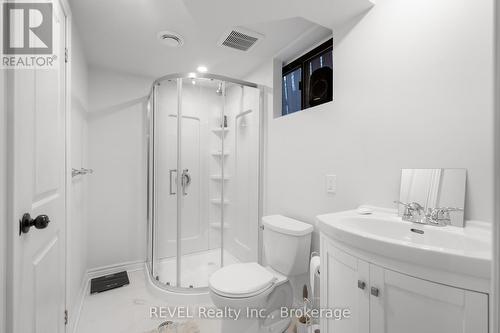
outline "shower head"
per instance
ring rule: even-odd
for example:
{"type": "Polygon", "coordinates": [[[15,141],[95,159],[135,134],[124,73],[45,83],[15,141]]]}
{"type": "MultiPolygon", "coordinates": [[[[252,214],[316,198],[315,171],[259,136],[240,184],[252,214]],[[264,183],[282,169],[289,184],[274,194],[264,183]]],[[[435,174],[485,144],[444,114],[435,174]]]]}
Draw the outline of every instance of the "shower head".
{"type": "Polygon", "coordinates": [[[216,91],[217,95],[221,96],[223,93],[223,89],[222,82],[220,82],[216,91]]]}

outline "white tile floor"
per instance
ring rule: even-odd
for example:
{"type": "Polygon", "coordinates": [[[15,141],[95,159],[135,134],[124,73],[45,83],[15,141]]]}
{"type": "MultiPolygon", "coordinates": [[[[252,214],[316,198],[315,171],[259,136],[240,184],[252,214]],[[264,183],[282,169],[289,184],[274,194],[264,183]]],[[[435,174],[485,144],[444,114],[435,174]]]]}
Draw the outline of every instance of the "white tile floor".
{"type": "MultiPolygon", "coordinates": [[[[152,293],[146,284],[149,283],[143,270],[129,272],[130,284],[126,286],[98,294],[90,295],[86,295],[83,304],[77,329],[77,333],[148,333],[157,328],[160,323],[169,319],[150,319],[150,308],[161,306],[174,306],[177,304],[169,304],[168,297],[157,295],[152,293]]],[[[194,320],[200,329],[200,333],[216,333],[220,332],[220,321],[213,319],[194,320]]],[[[209,304],[199,304],[202,305],[211,305],[209,304]]]]}
{"type": "MultiPolygon", "coordinates": [[[[76,333],[156,333],[157,326],[167,320],[173,320],[184,323],[186,319],[167,318],[161,319],[150,317],[150,307],[167,307],[174,308],[177,304],[167,295],[160,293],[153,292],[149,283],[145,270],[128,271],[130,284],[126,286],[94,295],[87,294],[84,299],[76,333]]],[[[220,321],[215,319],[195,319],[191,320],[198,326],[200,333],[220,333],[220,321]]],[[[195,263],[203,257],[201,253],[186,260],[186,265],[195,263]]],[[[197,272],[205,274],[198,282],[203,283],[208,277],[207,267],[201,267],[197,272]]],[[[214,306],[209,304],[189,304],[193,306],[214,306]]],[[[206,254],[204,259],[210,258],[214,253],[206,254]]],[[[179,330],[179,333],[189,333],[198,331],[183,331],[179,330]]],[[[227,264],[233,259],[237,262],[235,258],[231,259],[226,256],[227,264]]],[[[191,267],[196,270],[197,265],[191,267]]],[[[177,299],[182,296],[175,295],[177,299]]],[[[205,299],[209,300],[208,295],[205,299]]],[[[202,261],[205,263],[210,261],[202,261]]]]}
{"type": "MultiPolygon", "coordinates": [[[[178,305],[168,301],[168,296],[152,293],[147,284],[148,280],[144,270],[129,272],[130,285],[95,295],[86,295],[80,316],[77,333],[137,333],[150,332],[166,319],[150,319],[150,307],[167,306],[173,306],[178,305]]],[[[209,276],[220,267],[220,249],[215,249],[182,256],[182,286],[207,287],[209,276]]],[[[175,281],[175,259],[166,259],[159,263],[157,274],[162,282],[175,281]]],[[[219,333],[221,323],[217,320],[209,320],[205,319],[196,321],[202,333],[219,333]]],[[[225,251],[224,256],[225,265],[239,262],[234,256],[225,251]]],[[[212,305],[210,304],[196,304],[200,305],[212,305]]]]}
{"type": "MultiPolygon", "coordinates": [[[[181,256],[181,287],[187,288],[191,286],[195,288],[203,287],[207,287],[209,278],[216,270],[220,268],[220,249],[214,249],[206,251],[198,252],[181,256]]],[[[176,277],[176,260],[172,258],[160,260],[157,268],[155,268],[155,273],[158,277],[159,281],[163,283],[169,282],[171,285],[175,285],[176,277]]],[[[234,264],[239,262],[239,260],[228,252],[224,250],[224,265],[234,264]]]]}

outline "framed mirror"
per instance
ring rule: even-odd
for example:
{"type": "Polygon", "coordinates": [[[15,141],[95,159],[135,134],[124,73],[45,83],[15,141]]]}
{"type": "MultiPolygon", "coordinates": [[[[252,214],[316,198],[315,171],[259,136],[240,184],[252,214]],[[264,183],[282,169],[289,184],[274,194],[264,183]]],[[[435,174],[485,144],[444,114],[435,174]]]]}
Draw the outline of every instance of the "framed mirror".
{"type": "MultiPolygon", "coordinates": [[[[450,207],[461,208],[463,211],[455,211],[450,213],[451,225],[464,227],[465,190],[466,192],[466,169],[402,169],[401,174],[401,183],[399,200],[406,203],[417,202],[427,211],[434,208],[450,207]]],[[[399,216],[403,216],[404,207],[400,206],[398,212],[399,216]]]]}

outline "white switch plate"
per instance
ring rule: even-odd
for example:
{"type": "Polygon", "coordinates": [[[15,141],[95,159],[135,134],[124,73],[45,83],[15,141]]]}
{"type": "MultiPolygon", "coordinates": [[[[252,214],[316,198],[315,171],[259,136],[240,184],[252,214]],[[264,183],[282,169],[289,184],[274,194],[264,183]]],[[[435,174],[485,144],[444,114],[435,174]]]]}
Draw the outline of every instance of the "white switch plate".
{"type": "Polygon", "coordinates": [[[326,192],[332,194],[336,193],[337,184],[337,180],[336,175],[326,175],[326,192]]]}

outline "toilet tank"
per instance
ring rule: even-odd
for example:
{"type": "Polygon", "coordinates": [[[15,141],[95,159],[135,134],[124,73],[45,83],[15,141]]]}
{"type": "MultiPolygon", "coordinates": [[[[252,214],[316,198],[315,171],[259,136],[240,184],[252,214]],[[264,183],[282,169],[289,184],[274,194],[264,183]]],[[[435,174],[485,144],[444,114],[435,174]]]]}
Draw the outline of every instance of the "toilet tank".
{"type": "Polygon", "coordinates": [[[308,269],[311,243],[311,234],[313,230],[313,226],[309,224],[290,218],[280,215],[263,216],[262,222],[264,227],[263,236],[264,253],[266,258],[267,264],[279,272],[287,276],[292,276],[307,273],[308,269]]]}

